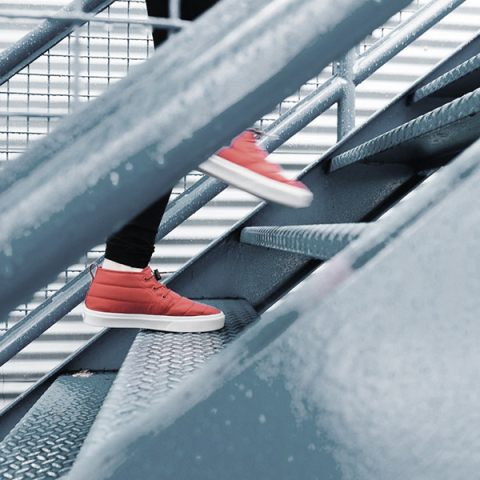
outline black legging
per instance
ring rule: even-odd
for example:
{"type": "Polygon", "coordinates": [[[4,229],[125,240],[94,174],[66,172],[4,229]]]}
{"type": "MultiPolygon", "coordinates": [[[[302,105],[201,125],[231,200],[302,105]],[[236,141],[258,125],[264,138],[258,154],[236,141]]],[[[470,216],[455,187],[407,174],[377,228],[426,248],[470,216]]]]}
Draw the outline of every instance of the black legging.
{"type": "MultiPolygon", "coordinates": [[[[154,251],[155,238],[170,196],[171,192],[162,197],[118,231],[107,239],[105,257],[110,260],[133,267],[142,268],[147,266],[154,251]]],[[[180,17],[185,20],[193,20],[214,5],[219,0],[181,0],[180,17]]],[[[169,17],[168,0],[146,0],[148,15],[158,17],[169,17]]],[[[153,35],[155,49],[167,39],[167,30],[154,29],[153,35]]]]}

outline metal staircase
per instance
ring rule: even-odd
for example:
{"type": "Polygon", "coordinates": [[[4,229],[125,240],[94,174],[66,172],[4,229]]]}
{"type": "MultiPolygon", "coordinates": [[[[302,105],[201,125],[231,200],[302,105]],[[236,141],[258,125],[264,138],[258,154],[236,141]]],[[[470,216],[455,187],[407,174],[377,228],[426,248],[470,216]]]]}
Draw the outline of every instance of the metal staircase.
{"type": "MultiPolygon", "coordinates": [[[[268,203],[260,206],[168,280],[168,286],[183,295],[213,304],[227,313],[226,329],[208,334],[175,334],[105,330],[4,412],[1,427],[4,439],[0,447],[0,473],[6,478],[47,478],[68,473],[69,479],[100,478],[245,478],[343,478],[339,457],[332,455],[335,440],[317,431],[325,427],[296,421],[290,407],[291,395],[276,374],[259,374],[266,354],[273,363],[281,363],[270,347],[293,331],[329,313],[322,313],[322,301],[332,293],[348,304],[347,289],[355,296],[355,272],[368,276],[382,270],[381,260],[386,244],[398,249],[398,238],[426,217],[427,226],[439,224],[428,216],[443,201],[453,216],[455,201],[448,203],[451,192],[462,191],[469,200],[473,194],[466,181],[477,178],[477,145],[456,157],[479,138],[480,88],[478,53],[480,45],[479,34],[362,126],[344,138],[299,177],[316,195],[310,208],[296,211],[268,203]],[[258,322],[259,317],[296,286],[297,291],[258,322]]],[[[187,154],[183,143],[190,138],[188,148],[196,147],[224,116],[233,122],[232,131],[250,120],[248,110],[269,89],[273,98],[257,108],[268,109],[292,83],[289,75],[301,65],[307,72],[294,78],[297,83],[310,74],[303,48],[300,52],[271,67],[270,78],[256,78],[249,102],[242,104],[242,97],[232,97],[209,116],[181,134],[162,150],[157,145],[168,140],[160,135],[148,139],[149,150],[142,145],[123,159],[135,168],[119,173],[124,193],[130,193],[159,166],[143,168],[136,157],[160,159],[174,171],[164,181],[165,186],[217,148],[224,138],[212,141],[175,168],[172,151],[187,154]],[[246,119],[233,121],[242,112],[246,119]]],[[[192,46],[193,29],[182,34],[139,72],[68,122],[4,177],[33,184],[47,173],[52,177],[74,141],[61,136],[78,127],[78,140],[98,139],[88,128],[100,130],[99,137],[111,141],[111,126],[100,118],[108,111],[114,125],[129,113],[114,101],[120,92],[139,101],[149,80],[158,80],[155,62],[172,62],[172,78],[161,79],[167,89],[181,80],[195,90],[175,69],[174,46],[192,46]]],[[[337,77],[289,111],[270,127],[262,145],[270,152],[337,100],[348,104],[349,83],[359,83],[387,55],[380,44],[378,57],[361,57],[353,66],[347,55],[337,77]]],[[[351,2],[333,32],[315,36],[316,52],[328,45],[332,55],[344,53],[376,23],[380,23],[402,6],[402,2],[366,2],[351,2]],[[350,31],[353,8],[362,26],[347,43],[337,41],[350,31]]],[[[52,298],[46,306],[12,332],[0,346],[0,359],[5,360],[45,329],[84,295],[89,281],[84,273],[52,298]]],[[[220,182],[204,179],[171,203],[159,233],[159,239],[224,188],[220,182]]],[[[219,37],[239,20],[228,15],[228,0],[198,22],[198,33],[203,23],[224,18],[231,23],[200,38],[214,50],[219,37]]],[[[321,20],[324,7],[305,2],[285,2],[288,15],[295,11],[300,19],[317,12],[313,25],[321,20]]],[[[273,2],[265,1],[251,22],[256,32],[270,24],[273,2]]],[[[103,203],[117,196],[115,188],[101,180],[87,193],[103,203]]],[[[233,49],[259,48],[241,26],[234,32],[240,39],[233,49]]],[[[27,284],[32,289],[66,260],[61,257],[53,266],[39,265],[40,278],[27,284]]],[[[18,197],[0,179],[0,189],[9,206],[18,197]]],[[[29,251],[12,229],[12,245],[28,259],[29,251]]],[[[99,234],[88,232],[75,248],[96,240],[99,234]]],[[[56,236],[54,231],[41,230],[43,242],[56,236]]],[[[208,73],[210,58],[195,73],[208,73]]],[[[71,208],[60,220],[78,215],[71,208]]],[[[106,214],[121,218],[119,210],[107,210],[106,214]]],[[[89,205],[83,191],[79,206],[89,205]]],[[[247,8],[237,16],[250,19],[247,8]]],[[[150,105],[144,105],[146,115],[155,111],[150,105]]],[[[92,158],[87,146],[80,153],[92,158]]],[[[312,356],[322,356],[320,350],[311,350],[312,356]]],[[[112,163],[114,173],[121,169],[112,163]]]]}

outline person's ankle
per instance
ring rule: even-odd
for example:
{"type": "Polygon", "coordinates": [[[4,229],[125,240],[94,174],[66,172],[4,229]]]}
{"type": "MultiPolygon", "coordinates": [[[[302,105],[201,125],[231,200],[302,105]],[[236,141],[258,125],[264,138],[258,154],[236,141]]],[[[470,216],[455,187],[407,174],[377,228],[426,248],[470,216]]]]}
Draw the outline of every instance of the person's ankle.
{"type": "Polygon", "coordinates": [[[132,266],[122,264],[105,258],[102,267],[103,268],[107,270],[119,271],[124,272],[136,272],[138,273],[143,271],[145,269],[141,268],[131,267],[132,266]]]}

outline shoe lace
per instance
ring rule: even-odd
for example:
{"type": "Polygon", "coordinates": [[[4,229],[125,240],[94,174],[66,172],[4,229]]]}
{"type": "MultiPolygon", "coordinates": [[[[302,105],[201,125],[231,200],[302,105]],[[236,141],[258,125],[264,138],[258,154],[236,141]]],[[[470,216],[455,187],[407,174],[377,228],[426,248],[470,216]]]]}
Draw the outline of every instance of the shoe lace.
{"type": "Polygon", "coordinates": [[[171,291],[166,286],[159,282],[162,279],[161,274],[164,274],[168,272],[160,272],[156,269],[155,268],[150,276],[145,278],[146,281],[150,280],[151,278],[155,278],[158,284],[158,286],[154,286],[152,290],[163,290],[163,298],[166,298],[171,291]]]}

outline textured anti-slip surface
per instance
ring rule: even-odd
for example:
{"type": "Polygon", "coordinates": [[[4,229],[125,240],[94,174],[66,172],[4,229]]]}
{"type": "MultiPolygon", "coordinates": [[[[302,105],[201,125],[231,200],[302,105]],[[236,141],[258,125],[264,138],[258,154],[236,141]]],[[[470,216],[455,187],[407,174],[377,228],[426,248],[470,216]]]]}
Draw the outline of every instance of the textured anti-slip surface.
{"type": "Polygon", "coordinates": [[[418,101],[441,90],[457,81],[474,72],[480,68],[480,54],[473,57],[436,79],[416,91],[413,98],[413,101],[418,101]]]}
{"type": "Polygon", "coordinates": [[[70,469],[83,442],[112,384],[115,374],[111,373],[94,374],[82,373],[74,376],[68,375],[59,377],[21,421],[15,427],[0,445],[0,479],[47,479],[58,478],[70,469]]]}
{"type": "MultiPolygon", "coordinates": [[[[388,150],[391,161],[394,157],[392,152],[393,148],[422,137],[426,137],[435,143],[436,149],[440,151],[443,143],[459,141],[465,142],[464,134],[470,139],[470,143],[476,139],[477,126],[475,118],[480,112],[480,88],[466,95],[398,127],[333,158],[331,165],[331,172],[355,163],[363,161],[388,150]],[[450,133],[440,133],[437,137],[433,136],[434,131],[439,131],[447,127],[451,127],[450,133]],[[468,122],[462,126],[464,132],[460,131],[455,122],[463,121],[468,122]],[[470,137],[470,129],[474,132],[470,137]]],[[[403,162],[411,156],[411,151],[407,155],[404,151],[400,156],[403,162]]],[[[433,150],[431,144],[429,150],[433,150]]]]}
{"type": "Polygon", "coordinates": [[[245,300],[210,300],[205,302],[222,310],[226,317],[225,327],[218,331],[207,333],[167,333],[144,330],[138,334],[97,419],[88,437],[80,455],[91,455],[122,428],[137,417],[143,410],[164,397],[169,391],[177,386],[181,381],[229,343],[249,325],[259,318],[257,313],[245,300]]]}

